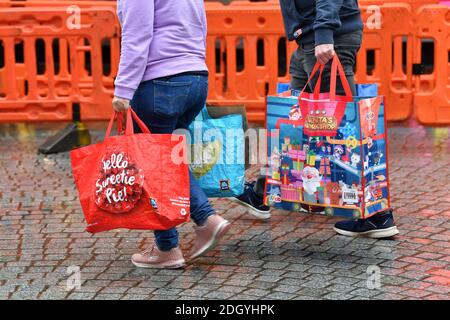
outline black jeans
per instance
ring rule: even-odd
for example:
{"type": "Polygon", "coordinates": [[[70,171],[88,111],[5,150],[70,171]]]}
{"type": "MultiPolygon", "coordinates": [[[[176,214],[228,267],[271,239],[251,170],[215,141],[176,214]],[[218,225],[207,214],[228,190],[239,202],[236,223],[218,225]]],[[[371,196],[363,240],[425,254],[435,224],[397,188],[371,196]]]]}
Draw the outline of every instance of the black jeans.
{"type": "MultiPolygon", "coordinates": [[[[362,42],[362,31],[358,31],[346,34],[335,37],[334,42],[334,49],[340,60],[351,88],[353,95],[356,95],[356,88],[354,78],[354,69],[356,60],[356,56],[362,42]]],[[[292,89],[300,90],[303,89],[316,62],[315,51],[315,43],[309,44],[301,44],[296,51],[292,54],[290,64],[291,86],[292,89]]],[[[329,92],[330,88],[330,83],[331,61],[325,67],[322,78],[321,92],[329,92]]],[[[318,73],[306,89],[307,92],[312,92],[317,80],[318,73]]],[[[343,95],[344,93],[340,80],[338,77],[336,93],[343,95]]]]}
{"type": "MultiPolygon", "coordinates": [[[[356,95],[356,88],[354,78],[354,71],[357,54],[362,42],[363,31],[357,31],[350,33],[341,35],[334,38],[334,49],[340,60],[353,95],[356,95]]],[[[291,88],[297,90],[302,90],[306,84],[310,74],[316,63],[315,50],[315,43],[309,44],[301,44],[291,57],[290,67],[291,83],[291,88]]],[[[323,72],[320,92],[330,92],[331,61],[325,67],[323,72]]],[[[260,175],[257,180],[254,189],[258,196],[264,197],[265,175],[260,175]]],[[[312,92],[315,86],[318,76],[318,72],[305,90],[308,92],[312,92]]],[[[337,82],[336,94],[345,95],[339,76],[337,82]]]]}

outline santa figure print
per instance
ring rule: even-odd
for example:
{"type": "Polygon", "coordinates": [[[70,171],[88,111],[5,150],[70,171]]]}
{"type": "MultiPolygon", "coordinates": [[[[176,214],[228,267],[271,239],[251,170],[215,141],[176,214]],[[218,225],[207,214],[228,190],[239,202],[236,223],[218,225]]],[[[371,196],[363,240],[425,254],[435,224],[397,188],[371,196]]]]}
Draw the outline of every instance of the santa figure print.
{"type": "Polygon", "coordinates": [[[302,117],[301,111],[298,105],[293,105],[291,109],[289,115],[289,120],[297,121],[301,119],[302,117]]]}
{"type": "Polygon", "coordinates": [[[320,187],[322,177],[319,172],[315,167],[307,166],[302,171],[303,188],[307,195],[312,196],[317,192],[317,188],[320,187]]]}

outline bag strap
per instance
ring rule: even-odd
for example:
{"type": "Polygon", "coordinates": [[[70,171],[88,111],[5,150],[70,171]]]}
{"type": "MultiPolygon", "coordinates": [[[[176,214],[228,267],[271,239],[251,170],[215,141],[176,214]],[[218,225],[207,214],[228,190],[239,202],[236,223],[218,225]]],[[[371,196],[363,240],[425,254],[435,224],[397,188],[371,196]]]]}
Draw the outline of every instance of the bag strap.
{"type": "Polygon", "coordinates": [[[318,62],[317,61],[305,85],[301,91],[298,97],[299,103],[303,98],[304,92],[316,73],[320,70],[319,76],[318,80],[314,89],[314,96],[318,98],[318,95],[320,91],[321,80],[324,68],[324,65],[323,65],[318,62]]]}
{"type": "MultiPolygon", "coordinates": [[[[142,120],[138,117],[134,111],[130,106],[127,111],[127,119],[125,131],[125,135],[130,135],[134,134],[133,118],[143,133],[151,134],[151,132],[142,120]]],[[[117,119],[118,127],[118,135],[121,135],[123,132],[123,118],[124,112],[114,112],[111,117],[105,134],[105,138],[107,138],[111,135],[111,131],[114,123],[117,119]]]]}
{"type": "Polygon", "coordinates": [[[130,106],[127,111],[127,120],[125,132],[125,135],[132,135],[134,134],[133,119],[137,124],[140,129],[141,129],[142,133],[150,134],[151,133],[147,126],[145,124],[137,115],[134,111],[131,106],[130,106]]]}
{"type": "MultiPolygon", "coordinates": [[[[346,77],[344,70],[337,54],[336,53],[333,57],[331,69],[330,80],[330,95],[329,97],[331,101],[337,100],[336,99],[337,72],[339,72],[340,79],[345,93],[346,97],[353,98],[353,95],[351,91],[350,86],[346,77]]],[[[307,82],[299,95],[299,102],[303,97],[304,92],[307,86],[312,80],[312,79],[320,68],[320,73],[313,92],[314,96],[314,99],[318,99],[320,91],[322,75],[325,66],[317,62],[316,63],[309,77],[307,82]]]]}
{"type": "Polygon", "coordinates": [[[208,112],[206,106],[204,106],[200,112],[196,117],[195,120],[198,121],[207,120],[211,119],[211,117],[208,112]]]}
{"type": "Polygon", "coordinates": [[[121,112],[114,112],[110,119],[105,135],[105,139],[106,138],[110,136],[113,125],[113,124],[117,118],[117,120],[118,124],[117,129],[118,136],[119,135],[123,133],[123,113],[121,112]]]}
{"type": "Polygon", "coordinates": [[[211,117],[208,112],[206,105],[202,110],[201,113],[204,120],[211,119],[211,117]]]}
{"type": "Polygon", "coordinates": [[[337,77],[337,72],[339,72],[341,83],[343,87],[345,94],[346,97],[353,98],[353,95],[351,90],[343,68],[341,63],[337,54],[336,53],[333,57],[330,79],[330,100],[335,100],[336,95],[337,77]]]}

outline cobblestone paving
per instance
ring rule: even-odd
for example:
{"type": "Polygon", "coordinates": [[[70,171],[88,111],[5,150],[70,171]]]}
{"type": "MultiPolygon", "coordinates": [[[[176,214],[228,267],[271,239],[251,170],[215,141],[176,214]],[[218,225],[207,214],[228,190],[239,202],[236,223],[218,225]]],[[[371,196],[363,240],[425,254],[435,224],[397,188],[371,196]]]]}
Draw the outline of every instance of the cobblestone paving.
{"type": "MultiPolygon", "coordinates": [[[[390,240],[354,239],[336,235],[332,229],[337,218],[273,211],[273,218],[269,222],[255,221],[244,208],[223,199],[214,202],[219,213],[233,222],[233,229],[216,249],[183,270],[162,270],[136,269],[129,261],[130,255],[153,240],[151,233],[122,230],[92,235],[84,231],[84,222],[71,173],[68,153],[46,156],[37,154],[37,147],[50,135],[64,124],[40,124],[36,125],[0,125],[0,299],[291,299],[450,299],[450,141],[448,128],[423,128],[412,123],[390,126],[390,170],[392,182],[392,199],[400,235],[390,240]],[[367,268],[375,265],[381,269],[381,288],[369,290],[367,268]],[[81,269],[81,288],[66,291],[71,265],[81,269]]],[[[181,247],[187,254],[193,239],[192,226],[188,224],[181,228],[181,247]]],[[[97,141],[105,124],[95,123],[89,125],[97,141]]]]}

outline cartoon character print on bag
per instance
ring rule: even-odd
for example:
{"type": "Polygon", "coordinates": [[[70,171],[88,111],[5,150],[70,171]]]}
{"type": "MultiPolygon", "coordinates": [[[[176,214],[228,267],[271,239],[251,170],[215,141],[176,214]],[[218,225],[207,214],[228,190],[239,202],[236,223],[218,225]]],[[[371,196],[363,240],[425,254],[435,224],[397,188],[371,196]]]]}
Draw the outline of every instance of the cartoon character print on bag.
{"type": "Polygon", "coordinates": [[[297,105],[293,105],[291,109],[289,115],[289,120],[297,121],[301,119],[302,118],[302,114],[299,106],[297,105]]]}
{"type": "Polygon", "coordinates": [[[110,152],[105,154],[101,162],[98,178],[96,182],[96,189],[94,197],[95,202],[98,207],[106,211],[113,213],[124,213],[133,209],[142,196],[144,177],[143,170],[139,168],[128,155],[122,152],[110,152]]]}
{"type": "Polygon", "coordinates": [[[361,156],[359,154],[355,153],[354,152],[351,156],[351,166],[353,167],[357,167],[358,165],[361,161],[361,156]]]}
{"type": "Polygon", "coordinates": [[[330,182],[325,185],[326,190],[328,198],[329,198],[329,204],[334,205],[339,205],[340,203],[341,196],[342,192],[340,188],[340,186],[338,182],[330,182]]]}
{"type": "Polygon", "coordinates": [[[305,192],[304,193],[304,198],[307,202],[311,202],[316,203],[317,201],[316,194],[317,190],[320,186],[322,178],[322,177],[319,172],[315,167],[307,166],[302,171],[303,188],[305,192]]]}
{"type": "Polygon", "coordinates": [[[342,155],[344,154],[344,150],[342,146],[340,145],[335,145],[333,151],[333,155],[334,159],[339,160],[341,160],[342,155]]]}

